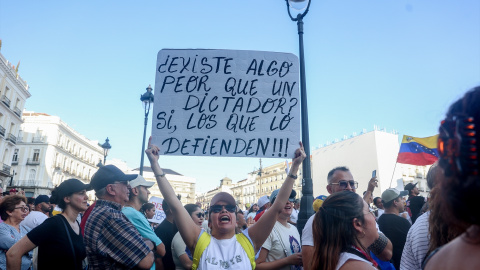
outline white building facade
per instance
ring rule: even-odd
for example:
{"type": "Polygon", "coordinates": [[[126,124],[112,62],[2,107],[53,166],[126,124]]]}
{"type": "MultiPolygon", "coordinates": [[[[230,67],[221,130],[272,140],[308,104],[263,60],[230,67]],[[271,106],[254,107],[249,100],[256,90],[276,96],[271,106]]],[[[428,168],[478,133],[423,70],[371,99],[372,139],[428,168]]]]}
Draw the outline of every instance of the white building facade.
{"type": "Polygon", "coordinates": [[[97,163],[103,159],[103,148],[99,145],[98,141],[93,141],[88,139],[70,127],[57,116],[52,116],[44,113],[26,112],[23,113],[23,122],[11,160],[12,166],[13,179],[7,184],[8,188],[20,188],[25,190],[26,195],[35,197],[41,194],[50,194],[51,190],[65,180],[72,178],[78,179],[85,183],[89,183],[92,175],[98,170],[97,163]]]}
{"type": "MultiPolygon", "coordinates": [[[[192,177],[185,176],[175,171],[166,168],[162,168],[162,170],[165,174],[165,176],[183,205],[188,204],[194,204],[196,200],[195,195],[196,179],[192,177]]],[[[150,196],[156,196],[154,197],[164,198],[160,191],[155,177],[151,167],[144,166],[143,176],[146,180],[152,182],[156,182],[153,186],[149,188],[150,196]]],[[[125,173],[132,174],[139,174],[139,168],[136,168],[125,173]]]]}
{"type": "Polygon", "coordinates": [[[373,193],[374,197],[381,197],[381,193],[390,187],[402,190],[406,184],[419,182],[418,187],[424,196],[429,191],[426,185],[426,175],[430,166],[417,166],[413,165],[396,163],[399,150],[399,138],[396,132],[391,133],[379,130],[375,130],[368,132],[363,132],[345,139],[336,141],[312,151],[313,191],[314,197],[321,195],[329,195],[326,188],[328,172],[332,169],[339,166],[345,166],[349,168],[354,178],[360,184],[356,192],[361,195],[367,189],[368,183],[372,176],[372,171],[375,170],[379,180],[378,186],[373,193]]]}
{"type": "Polygon", "coordinates": [[[11,63],[0,53],[0,185],[5,191],[8,180],[9,182],[12,177],[11,163],[17,143],[17,139],[21,124],[22,124],[22,112],[26,101],[31,95],[29,91],[29,87],[25,81],[18,75],[18,68],[13,67],[11,63]]]}

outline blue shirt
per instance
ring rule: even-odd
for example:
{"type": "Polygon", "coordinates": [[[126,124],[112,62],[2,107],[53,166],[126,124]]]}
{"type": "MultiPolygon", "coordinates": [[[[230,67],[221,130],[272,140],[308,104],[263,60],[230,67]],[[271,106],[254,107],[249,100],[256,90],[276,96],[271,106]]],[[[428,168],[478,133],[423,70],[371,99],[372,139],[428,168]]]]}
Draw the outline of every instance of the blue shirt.
{"type": "MultiPolygon", "coordinates": [[[[154,242],[156,246],[157,246],[162,243],[161,239],[156,235],[150,226],[147,219],[146,218],[141,212],[133,208],[133,207],[126,206],[122,208],[122,211],[125,215],[135,227],[138,231],[142,237],[149,239],[154,242]]],[[[151,266],[151,270],[155,270],[155,263],[151,266]]]]}
{"type": "MultiPolygon", "coordinates": [[[[10,248],[30,231],[30,228],[20,225],[20,232],[17,231],[16,228],[5,223],[0,223],[0,270],[6,270],[6,257],[5,255],[9,248],[10,248]]],[[[22,256],[21,265],[21,270],[27,270],[31,266],[32,260],[32,250],[25,255],[22,256]]]]}

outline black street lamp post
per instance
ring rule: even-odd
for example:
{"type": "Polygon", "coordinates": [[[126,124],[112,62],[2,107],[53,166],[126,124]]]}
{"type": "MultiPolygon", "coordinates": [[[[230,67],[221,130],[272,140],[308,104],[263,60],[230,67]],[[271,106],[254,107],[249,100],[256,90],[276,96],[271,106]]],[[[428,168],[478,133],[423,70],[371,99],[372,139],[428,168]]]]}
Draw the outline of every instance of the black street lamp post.
{"type": "Polygon", "coordinates": [[[109,141],[108,137],[107,137],[104,144],[101,145],[102,149],[103,147],[104,153],[104,161],[103,165],[106,165],[106,158],[108,155],[109,150],[111,149],[111,144],[110,146],[109,141]]]}
{"type": "Polygon", "coordinates": [[[150,84],[146,89],[147,91],[142,95],[141,96],[140,100],[142,101],[144,108],[145,112],[144,129],[143,139],[141,156],[140,171],[140,175],[143,175],[143,169],[145,150],[146,131],[147,127],[149,111],[150,111],[151,105],[154,101],[154,96],[152,93],[152,88],[150,84]]]}
{"type": "Polygon", "coordinates": [[[311,0],[286,0],[288,14],[291,20],[297,22],[299,41],[300,80],[301,111],[302,135],[302,140],[307,158],[303,162],[302,194],[300,210],[298,218],[297,226],[301,234],[307,221],[314,212],[312,207],[313,201],[313,184],[311,176],[311,166],[310,153],[309,138],[308,117],[305,72],[304,50],[303,39],[303,19],[309,11],[311,0]],[[298,13],[296,17],[293,17],[290,10],[292,6],[290,2],[296,3],[307,2],[301,10],[303,10],[303,12],[298,13]]]}

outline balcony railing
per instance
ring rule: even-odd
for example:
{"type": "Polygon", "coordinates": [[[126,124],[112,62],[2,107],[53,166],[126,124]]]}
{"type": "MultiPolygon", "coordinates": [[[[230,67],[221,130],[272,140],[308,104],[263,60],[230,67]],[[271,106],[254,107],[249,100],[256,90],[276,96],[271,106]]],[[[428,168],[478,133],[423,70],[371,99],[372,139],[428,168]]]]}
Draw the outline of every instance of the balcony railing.
{"type": "Polygon", "coordinates": [[[11,164],[14,165],[18,165],[18,160],[12,160],[11,164]]]}
{"type": "Polygon", "coordinates": [[[35,136],[34,138],[33,136],[32,142],[35,143],[41,143],[45,142],[45,137],[43,136],[35,136]]]}
{"type": "Polygon", "coordinates": [[[2,126],[0,124],[0,135],[5,136],[5,133],[6,129],[2,126]]]}
{"type": "Polygon", "coordinates": [[[41,162],[37,159],[29,158],[27,160],[27,165],[39,165],[40,163],[41,162]]]}
{"type": "Polygon", "coordinates": [[[43,184],[41,180],[15,180],[9,188],[10,187],[30,188],[34,188],[35,187],[40,188],[44,188],[53,189],[53,183],[49,181],[47,184],[43,184]]]}
{"type": "Polygon", "coordinates": [[[16,144],[16,138],[13,134],[9,133],[7,136],[6,140],[12,142],[14,144],[16,144]]]}
{"type": "Polygon", "coordinates": [[[0,163],[2,166],[0,168],[0,175],[7,176],[11,176],[10,174],[11,166],[1,163],[0,163]]]}
{"type": "Polygon", "coordinates": [[[8,99],[4,94],[0,99],[0,101],[4,103],[7,107],[10,107],[10,103],[11,103],[10,99],[8,99]]]}
{"type": "Polygon", "coordinates": [[[16,105],[13,110],[16,115],[20,117],[21,117],[22,113],[22,112],[16,105]]]}

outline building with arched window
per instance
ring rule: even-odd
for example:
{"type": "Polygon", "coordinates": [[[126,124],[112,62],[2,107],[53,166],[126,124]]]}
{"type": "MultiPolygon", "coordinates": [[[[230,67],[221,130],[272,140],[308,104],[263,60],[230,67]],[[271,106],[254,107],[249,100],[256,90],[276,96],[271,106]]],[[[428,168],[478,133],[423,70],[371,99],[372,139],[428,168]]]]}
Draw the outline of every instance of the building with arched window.
{"type": "Polygon", "coordinates": [[[13,173],[11,169],[12,161],[14,158],[18,135],[22,121],[22,112],[26,101],[31,95],[29,91],[28,92],[29,87],[25,81],[18,75],[18,64],[15,68],[0,52],[0,186],[5,190],[7,185],[12,179],[13,173]]]}
{"type": "Polygon", "coordinates": [[[37,196],[41,194],[50,194],[51,190],[65,180],[72,178],[78,179],[85,183],[89,183],[92,175],[98,170],[97,163],[103,159],[103,150],[97,141],[90,140],[70,127],[58,117],[42,113],[29,112],[25,111],[22,116],[24,122],[21,127],[16,146],[13,152],[12,167],[12,172],[14,172],[13,180],[7,184],[8,188],[20,188],[24,189],[27,196],[37,196]]]}

